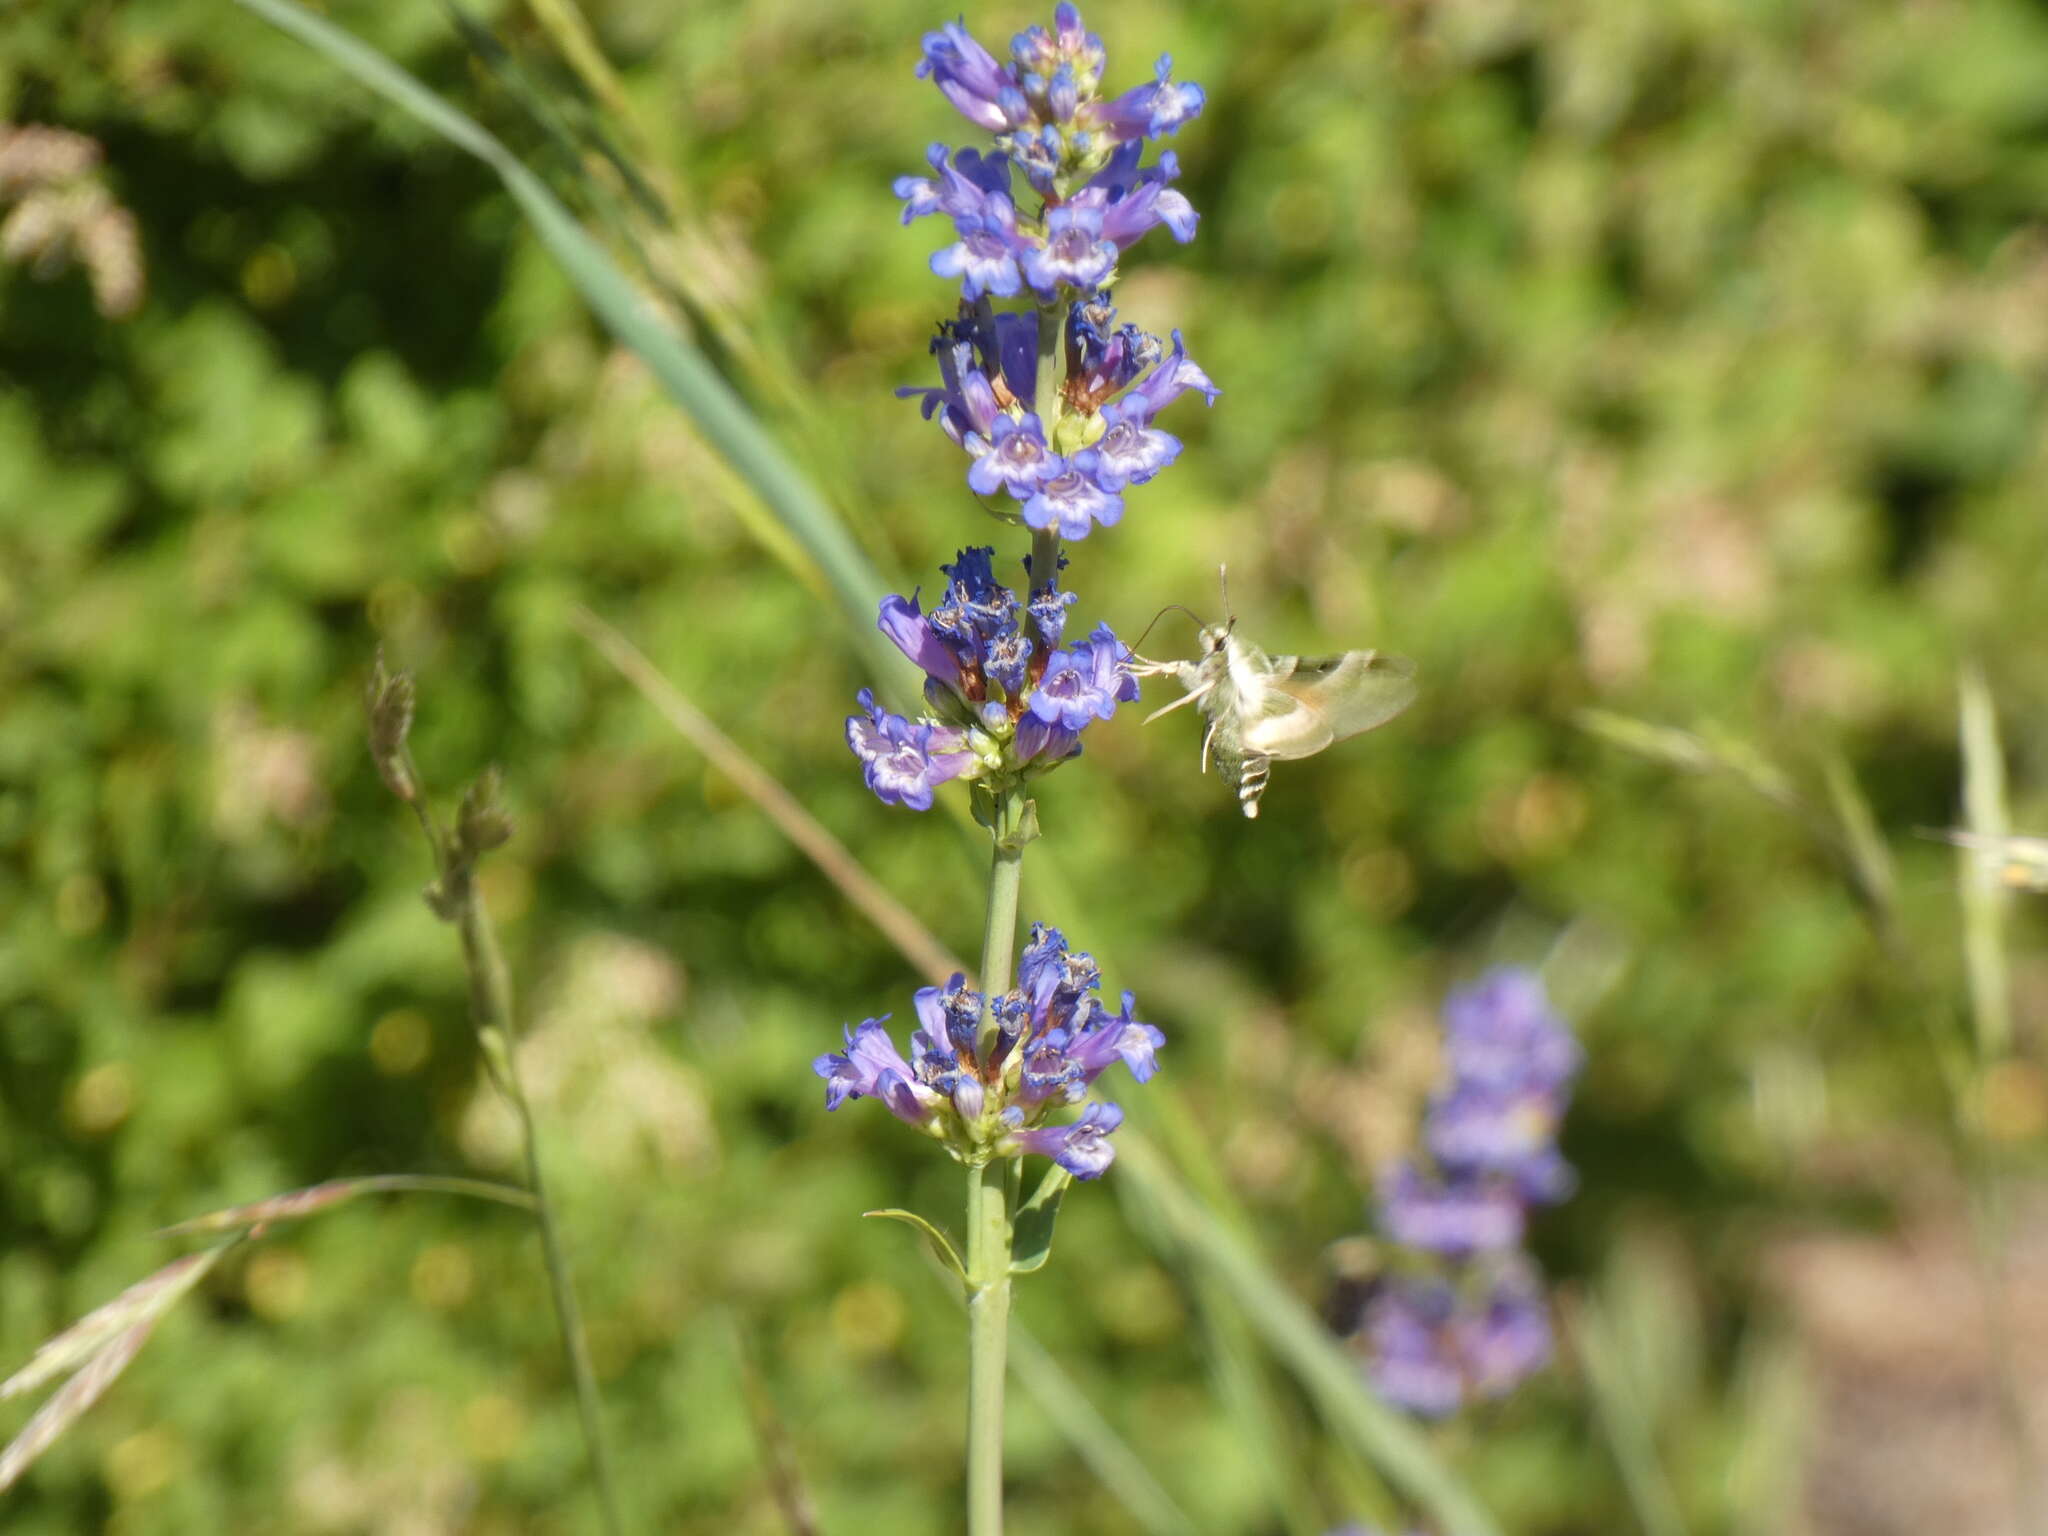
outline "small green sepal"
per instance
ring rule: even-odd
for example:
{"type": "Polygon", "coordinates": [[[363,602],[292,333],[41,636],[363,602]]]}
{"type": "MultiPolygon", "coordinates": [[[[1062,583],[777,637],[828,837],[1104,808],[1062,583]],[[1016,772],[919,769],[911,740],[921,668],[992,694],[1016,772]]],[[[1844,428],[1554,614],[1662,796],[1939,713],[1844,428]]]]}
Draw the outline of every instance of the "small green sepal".
{"type": "Polygon", "coordinates": [[[1026,1274],[1043,1267],[1050,1255],[1056,1219],[1062,1198],[1073,1177],[1064,1167],[1053,1164],[1027,1202],[1017,1211],[1013,1226],[1013,1257],[1010,1267],[1011,1274],[1026,1274]]]}
{"type": "Polygon", "coordinates": [[[970,807],[975,822],[995,834],[999,834],[999,822],[997,797],[992,789],[985,781],[977,780],[970,787],[970,807]]]}
{"type": "Polygon", "coordinates": [[[1005,852],[1020,852],[1026,845],[1040,837],[1040,828],[1034,799],[1025,799],[1017,816],[1017,825],[1009,834],[998,838],[998,844],[1005,852]]]}
{"type": "Polygon", "coordinates": [[[924,1218],[910,1211],[898,1208],[888,1208],[863,1212],[864,1218],[885,1218],[902,1222],[914,1227],[924,1234],[938,1256],[956,1275],[964,1285],[969,1282],[965,1267],[957,1251],[942,1231],[924,1218]]]}

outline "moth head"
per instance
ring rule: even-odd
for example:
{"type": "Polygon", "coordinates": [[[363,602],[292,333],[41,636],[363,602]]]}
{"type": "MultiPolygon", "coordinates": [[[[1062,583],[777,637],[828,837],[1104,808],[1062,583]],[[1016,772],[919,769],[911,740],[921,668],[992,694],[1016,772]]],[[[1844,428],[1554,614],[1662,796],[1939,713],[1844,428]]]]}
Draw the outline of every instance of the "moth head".
{"type": "Polygon", "coordinates": [[[1202,657],[1206,658],[1224,650],[1233,631],[1235,619],[1225,623],[1214,623],[1203,626],[1199,633],[1199,641],[1202,657]]]}

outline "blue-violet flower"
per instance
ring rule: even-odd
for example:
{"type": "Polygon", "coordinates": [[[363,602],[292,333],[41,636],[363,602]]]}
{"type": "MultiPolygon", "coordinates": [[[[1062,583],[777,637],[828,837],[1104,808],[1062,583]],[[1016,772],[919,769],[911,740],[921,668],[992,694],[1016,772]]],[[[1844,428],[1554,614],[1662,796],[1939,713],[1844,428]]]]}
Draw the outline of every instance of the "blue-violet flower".
{"type": "Polygon", "coordinates": [[[944,1143],[955,1157],[972,1165],[1007,1156],[1048,1155],[1077,1179],[1097,1178],[1115,1158],[1111,1135],[1124,1117],[1114,1103],[1094,1102],[1071,1122],[1047,1123],[1054,1110],[1083,1100],[1102,1073],[1121,1061],[1140,1084],[1155,1074],[1163,1032],[1135,1018],[1133,996],[1124,992],[1119,1012],[1111,1014],[1099,998],[1100,970],[1089,955],[1071,951],[1059,930],[1036,924],[1018,966],[1019,987],[988,1000],[957,974],[943,987],[925,987],[915,994],[916,1027],[906,1059],[887,1035],[884,1016],[845,1030],[845,1050],[819,1056],[812,1066],[825,1083],[828,1111],[853,1098],[876,1097],[899,1119],[944,1143]],[[985,1049],[980,1038],[985,1004],[996,1028],[985,1049]]]}

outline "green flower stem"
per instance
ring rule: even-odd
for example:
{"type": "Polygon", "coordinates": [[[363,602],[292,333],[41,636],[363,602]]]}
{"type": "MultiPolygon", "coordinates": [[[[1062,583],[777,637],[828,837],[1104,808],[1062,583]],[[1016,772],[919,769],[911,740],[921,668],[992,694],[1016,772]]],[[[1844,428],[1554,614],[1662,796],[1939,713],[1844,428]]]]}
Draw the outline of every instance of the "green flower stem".
{"type": "MultiPolygon", "coordinates": [[[[1002,1157],[970,1169],[967,1210],[969,1343],[969,1393],[967,1439],[968,1536],[1000,1536],[1003,1523],[1003,1435],[1014,1216],[1020,1160],[1002,1157]]],[[[976,1052],[986,1062],[1000,1029],[991,1000],[1007,988],[1013,971],[1024,843],[1016,835],[1022,822],[1020,797],[1012,790],[997,798],[992,831],[994,846],[979,980],[985,998],[976,1052]]]]}
{"type": "Polygon", "coordinates": [[[1003,1524],[1003,1460],[1004,1404],[1011,1291],[1012,1200],[1010,1170],[1018,1165],[1014,1159],[996,1159],[970,1170],[968,1217],[969,1400],[968,1409],[967,1487],[969,1536],[1000,1536],[1003,1524]]]}
{"type": "Polygon", "coordinates": [[[1056,579],[1060,554],[1060,539],[1057,527],[1033,531],[1030,570],[1030,588],[1034,591],[1056,579]]]}

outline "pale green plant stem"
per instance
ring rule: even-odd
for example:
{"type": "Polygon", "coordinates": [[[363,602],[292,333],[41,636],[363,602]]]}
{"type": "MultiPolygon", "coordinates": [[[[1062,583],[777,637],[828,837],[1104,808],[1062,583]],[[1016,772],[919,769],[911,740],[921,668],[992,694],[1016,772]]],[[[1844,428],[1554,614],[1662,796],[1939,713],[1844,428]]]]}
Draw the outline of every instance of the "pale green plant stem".
{"type": "MultiPolygon", "coordinates": [[[[1019,1159],[996,1158],[970,1169],[967,1206],[969,1346],[969,1394],[967,1436],[968,1536],[1000,1536],[1003,1523],[1003,1440],[1014,1213],[1019,1159]]],[[[1020,819],[1018,794],[1014,790],[998,796],[992,832],[994,842],[979,979],[985,1000],[977,1038],[977,1056],[987,1062],[1000,1029],[992,1001],[1007,989],[1013,968],[1022,868],[1022,845],[1014,838],[1020,819]]]]}
{"type": "MultiPolygon", "coordinates": [[[[526,1175],[543,1248],[552,1303],[575,1395],[606,1536],[621,1536],[624,1525],[602,1417],[601,1403],[567,1256],[544,1177],[537,1125],[518,1070],[516,1014],[510,974],[476,882],[473,865],[456,855],[419,794],[411,800],[440,867],[443,892],[454,909],[470,986],[472,1016],[491,1078],[512,1108],[519,1125],[526,1175]]],[[[412,784],[422,783],[407,751],[403,757],[412,784]]]]}

